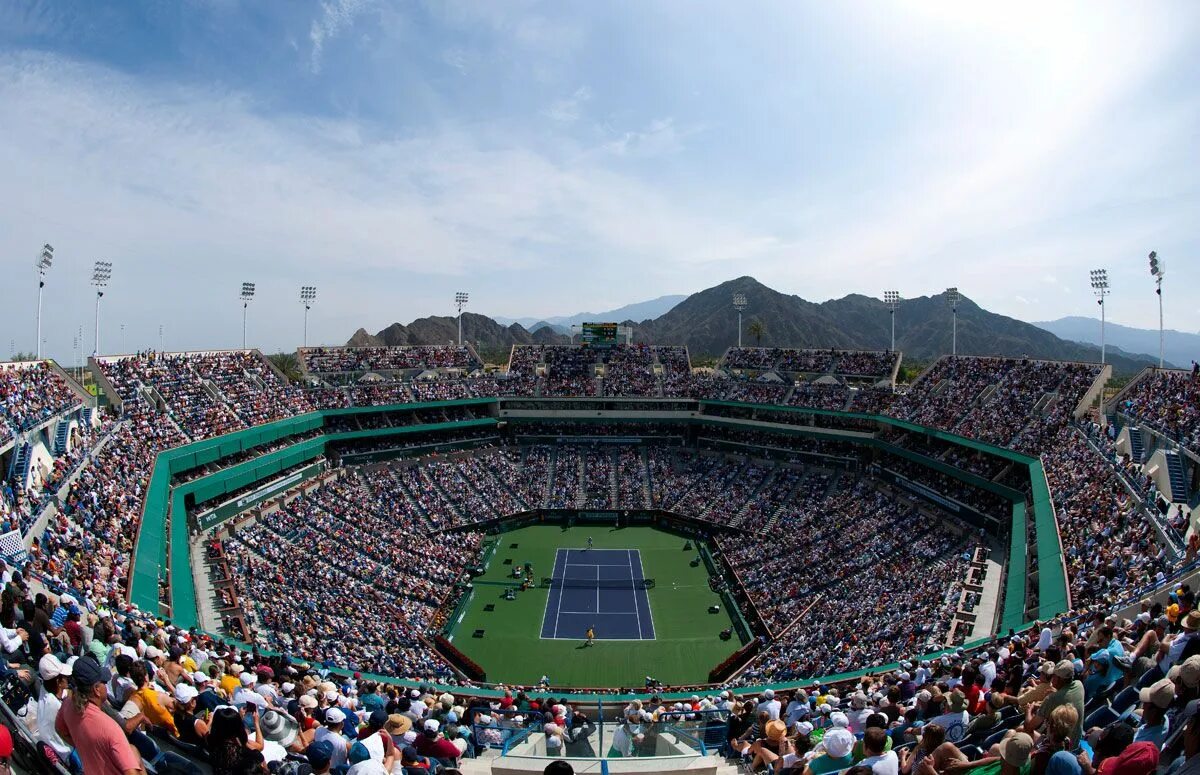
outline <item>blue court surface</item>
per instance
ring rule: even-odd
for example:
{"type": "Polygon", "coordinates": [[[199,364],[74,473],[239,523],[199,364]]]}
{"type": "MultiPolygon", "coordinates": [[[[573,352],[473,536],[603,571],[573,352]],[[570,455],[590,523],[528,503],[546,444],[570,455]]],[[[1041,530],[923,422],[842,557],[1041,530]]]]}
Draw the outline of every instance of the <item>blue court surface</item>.
{"type": "Polygon", "coordinates": [[[645,586],[640,554],[637,550],[613,549],[558,549],[541,632],[541,639],[584,640],[588,627],[594,627],[596,640],[653,640],[655,636],[648,595],[645,586]]]}

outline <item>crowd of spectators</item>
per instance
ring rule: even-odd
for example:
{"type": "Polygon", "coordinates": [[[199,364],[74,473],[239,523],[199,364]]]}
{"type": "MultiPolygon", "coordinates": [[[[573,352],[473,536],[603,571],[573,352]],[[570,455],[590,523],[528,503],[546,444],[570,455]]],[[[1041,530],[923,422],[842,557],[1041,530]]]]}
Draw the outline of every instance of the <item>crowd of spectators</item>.
{"type": "Polygon", "coordinates": [[[1123,397],[1118,409],[1136,421],[1147,424],[1195,452],[1200,453],[1200,366],[1193,364],[1192,371],[1156,370],[1137,381],[1123,397]]]}
{"type": "MultiPolygon", "coordinates": [[[[827,472],[687,449],[563,445],[489,449],[479,454],[424,458],[356,473],[293,501],[227,540],[223,553],[232,568],[237,599],[253,604],[254,637],[262,644],[337,665],[414,676],[446,675],[446,667],[420,644],[439,607],[476,556],[480,538],[476,532],[439,533],[531,507],[602,508],[643,504],[744,527],[748,535],[721,546],[765,622],[788,637],[769,644],[746,680],[798,678],[872,666],[943,641],[962,577],[964,535],[864,481],[834,490],[827,472]]],[[[1074,607],[1079,611],[1105,611],[1133,590],[1163,582],[1176,565],[1156,542],[1113,465],[1070,423],[1071,413],[1096,376],[1095,367],[1016,360],[945,358],[891,408],[897,416],[1041,455],[1057,514],[1074,607]]],[[[37,570],[54,584],[71,585],[95,602],[124,599],[146,485],[158,451],[300,411],[314,404],[248,353],[173,355],[145,353],[101,364],[126,405],[102,451],[81,469],[59,511],[30,552],[37,570]]],[[[542,348],[524,364],[535,384],[544,363],[546,395],[565,388],[557,379],[590,379],[595,362],[575,348],[542,348]]],[[[679,382],[719,387],[721,395],[755,403],[782,386],[763,382],[704,378],[689,371],[679,382]]],[[[633,348],[617,357],[616,370],[651,359],[667,377],[681,373],[686,356],[668,348],[633,348]]],[[[993,460],[956,453],[943,459],[979,474],[998,474],[993,460]]]]}
{"type": "Polygon", "coordinates": [[[81,398],[51,366],[49,362],[0,363],[0,445],[4,444],[16,434],[28,430],[39,423],[61,414],[82,402],[81,398]]]}
{"type": "Polygon", "coordinates": [[[253,628],[262,646],[303,654],[334,666],[399,675],[434,677],[450,671],[419,641],[433,614],[455,583],[463,580],[465,568],[476,560],[481,536],[476,533],[457,533],[431,538],[411,516],[413,504],[393,488],[379,486],[379,479],[351,475],[340,481],[331,481],[310,493],[296,497],[277,511],[259,514],[251,526],[237,529],[223,547],[239,598],[252,602],[259,628],[253,628]]]}
{"type": "Polygon", "coordinates": [[[478,364],[468,348],[450,345],[375,347],[325,347],[299,348],[298,353],[302,365],[308,373],[317,374],[355,372],[373,372],[405,370],[446,369],[467,369],[478,364]]]}

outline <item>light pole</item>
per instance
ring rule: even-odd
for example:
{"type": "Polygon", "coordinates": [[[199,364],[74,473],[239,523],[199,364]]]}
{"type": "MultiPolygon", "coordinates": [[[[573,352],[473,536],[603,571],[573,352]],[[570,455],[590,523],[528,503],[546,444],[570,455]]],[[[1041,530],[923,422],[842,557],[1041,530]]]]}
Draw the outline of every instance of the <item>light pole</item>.
{"type": "Polygon", "coordinates": [[[303,347],[307,347],[307,322],[308,312],[316,296],[316,286],[302,286],[300,293],[300,300],[304,307],[303,347]]]}
{"type": "Polygon", "coordinates": [[[159,346],[160,344],[159,351],[161,353],[165,351],[163,342],[164,342],[163,332],[164,328],[162,324],[159,324],[158,328],[159,346]]]}
{"type": "Polygon", "coordinates": [[[956,357],[957,353],[956,340],[957,316],[957,305],[961,298],[957,287],[952,287],[947,289],[947,299],[952,309],[952,356],[956,357]]]}
{"type": "Polygon", "coordinates": [[[255,294],[255,283],[249,282],[242,282],[240,298],[243,303],[243,332],[242,349],[245,350],[247,346],[247,338],[246,334],[247,326],[247,316],[248,304],[255,294]]]}
{"type": "Polygon", "coordinates": [[[891,319],[891,352],[895,352],[895,313],[900,301],[900,294],[896,291],[885,291],[884,298],[885,302],[889,308],[891,319]]]}
{"type": "Polygon", "coordinates": [[[37,359],[41,361],[42,353],[42,326],[41,322],[43,289],[45,284],[45,277],[53,262],[53,247],[48,244],[44,244],[36,259],[35,263],[39,276],[37,311],[37,336],[36,351],[37,359]]]}
{"type": "Polygon", "coordinates": [[[462,347],[463,342],[462,325],[462,315],[463,307],[469,302],[469,294],[466,292],[456,292],[454,299],[458,313],[458,346],[462,347]]]}
{"type": "Polygon", "coordinates": [[[1164,332],[1163,315],[1162,284],[1165,271],[1164,262],[1157,257],[1156,251],[1149,252],[1149,264],[1151,276],[1155,277],[1156,285],[1156,293],[1158,297],[1159,307],[1160,350],[1159,369],[1164,368],[1164,332]]]}
{"type": "Polygon", "coordinates": [[[738,348],[742,348],[742,313],[748,306],[745,293],[733,293],[733,305],[738,314],[738,322],[737,326],[738,340],[738,348]]]}
{"type": "Polygon", "coordinates": [[[1101,311],[1101,361],[1102,365],[1106,363],[1106,341],[1105,336],[1106,320],[1105,297],[1111,293],[1106,269],[1099,269],[1090,271],[1090,284],[1097,298],[1101,311]]]}
{"type": "Polygon", "coordinates": [[[112,263],[105,261],[95,261],[91,283],[96,289],[94,332],[94,343],[93,356],[99,356],[100,334],[100,319],[99,315],[100,301],[104,294],[103,290],[107,285],[111,277],[112,263]]]}
{"type": "Polygon", "coordinates": [[[120,326],[121,344],[121,354],[125,354],[125,324],[121,322],[120,326]]]}

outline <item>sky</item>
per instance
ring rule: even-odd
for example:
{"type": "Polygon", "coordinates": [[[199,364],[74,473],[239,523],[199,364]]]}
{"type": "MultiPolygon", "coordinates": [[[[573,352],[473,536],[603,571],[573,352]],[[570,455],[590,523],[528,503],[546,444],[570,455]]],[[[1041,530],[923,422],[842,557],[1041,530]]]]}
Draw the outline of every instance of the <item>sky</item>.
{"type": "Polygon", "coordinates": [[[68,363],[94,343],[93,261],[114,263],[101,308],[102,353],[157,347],[195,349],[241,346],[241,282],[257,283],[246,317],[249,344],[270,351],[294,349],[304,336],[300,286],[317,286],[307,341],[340,345],[355,331],[452,311],[455,291],[470,292],[469,311],[508,317],[541,317],[610,308],[667,294],[694,292],[744,274],[812,301],[894,289],[911,298],[954,287],[986,308],[1029,321],[1097,313],[1087,271],[1105,267],[1110,275],[1109,320],[1145,328],[1157,327],[1157,302],[1145,255],[1156,249],[1166,268],[1164,298],[1168,328],[1200,328],[1200,6],[1197,2],[965,3],[955,0],[805,2],[402,0],[0,0],[0,315],[0,355],[35,349],[38,248],[50,242],[56,254],[44,288],[44,352],[68,363]]]}

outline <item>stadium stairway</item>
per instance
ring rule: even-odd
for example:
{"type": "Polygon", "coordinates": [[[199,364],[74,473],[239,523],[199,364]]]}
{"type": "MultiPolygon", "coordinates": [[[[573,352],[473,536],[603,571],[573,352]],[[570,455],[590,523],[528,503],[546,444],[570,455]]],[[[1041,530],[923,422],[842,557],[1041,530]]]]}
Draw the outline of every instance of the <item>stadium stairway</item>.
{"type": "Polygon", "coordinates": [[[1145,451],[1141,429],[1136,426],[1130,426],[1129,433],[1131,456],[1134,463],[1141,464],[1145,463],[1145,451]]]}
{"type": "Polygon", "coordinates": [[[9,467],[8,478],[15,488],[24,489],[29,473],[31,458],[31,447],[29,443],[19,439],[9,467]]]}
{"type": "Polygon", "coordinates": [[[1182,458],[1178,452],[1170,451],[1165,453],[1165,457],[1171,493],[1171,501],[1179,503],[1187,503],[1189,499],[1187,480],[1182,458]]]}
{"type": "Polygon", "coordinates": [[[609,450],[610,467],[609,496],[609,503],[615,508],[620,502],[620,493],[618,479],[619,461],[617,451],[614,449],[609,450]]]}
{"type": "Polygon", "coordinates": [[[805,484],[812,474],[812,469],[806,468],[803,473],[797,480],[791,491],[783,498],[779,499],[778,503],[768,518],[765,526],[761,532],[769,534],[774,528],[779,519],[780,514],[785,507],[790,504],[796,495],[805,484]]]}
{"type": "Polygon", "coordinates": [[[546,469],[545,480],[543,484],[543,496],[541,508],[547,508],[552,497],[553,493],[553,486],[555,479],[554,474],[557,464],[557,446],[552,446],[550,450],[550,457],[546,469]]]}
{"type": "Polygon", "coordinates": [[[639,453],[641,462],[642,482],[641,486],[644,503],[648,509],[652,506],[652,486],[650,476],[650,469],[647,451],[644,446],[639,449],[639,453]]]}
{"type": "Polygon", "coordinates": [[[53,444],[54,454],[59,457],[67,452],[67,446],[69,437],[70,423],[68,419],[61,419],[56,426],[55,436],[53,444]]]}

